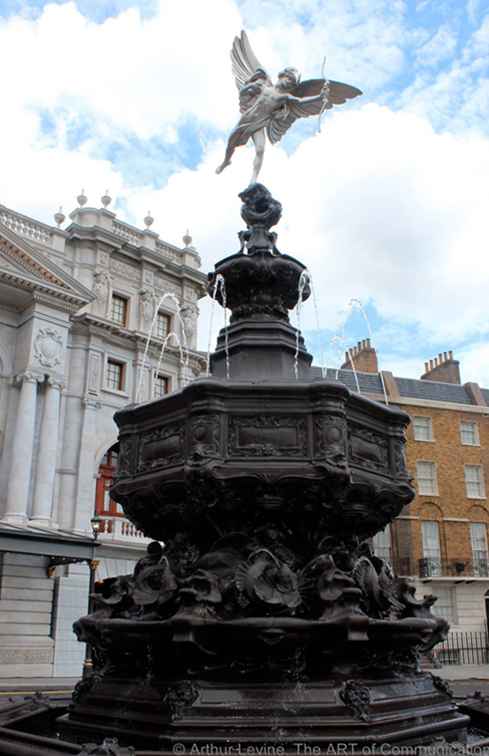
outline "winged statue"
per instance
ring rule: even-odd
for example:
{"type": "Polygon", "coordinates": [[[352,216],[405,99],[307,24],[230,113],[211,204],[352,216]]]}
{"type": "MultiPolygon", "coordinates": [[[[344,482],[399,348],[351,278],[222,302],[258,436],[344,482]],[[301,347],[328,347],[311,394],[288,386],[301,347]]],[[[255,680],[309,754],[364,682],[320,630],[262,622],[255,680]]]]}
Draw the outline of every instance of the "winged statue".
{"type": "Polygon", "coordinates": [[[324,111],[362,94],[360,90],[352,86],[323,78],[301,80],[299,72],[294,68],[287,67],[279,73],[275,85],[266,71],[259,62],[252,49],[246,32],[242,31],[240,37],[235,37],[231,52],[232,70],[239,93],[239,102],[241,118],[229,137],[224,159],[215,172],[220,174],[231,162],[231,158],[236,148],[246,144],[250,138],[254,141],[255,154],[251,184],[256,183],[263,161],[266,138],[273,144],[279,141],[298,118],[313,116],[321,116],[324,111]]]}

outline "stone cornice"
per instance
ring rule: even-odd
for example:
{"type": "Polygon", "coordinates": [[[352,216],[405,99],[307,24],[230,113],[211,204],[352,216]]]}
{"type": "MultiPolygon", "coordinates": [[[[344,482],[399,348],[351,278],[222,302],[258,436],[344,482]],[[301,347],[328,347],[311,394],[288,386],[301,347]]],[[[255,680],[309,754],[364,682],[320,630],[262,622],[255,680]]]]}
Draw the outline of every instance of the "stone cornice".
{"type": "Polygon", "coordinates": [[[51,296],[70,303],[78,309],[94,299],[94,295],[76,280],[50,259],[4,225],[0,224],[0,252],[11,262],[13,267],[2,268],[0,258],[0,278],[5,281],[13,283],[18,287],[30,290],[39,290],[51,296]]]}
{"type": "Polygon", "coordinates": [[[489,415],[489,407],[485,406],[461,404],[449,402],[422,399],[405,397],[401,397],[391,404],[404,406],[432,408],[434,409],[449,410],[484,415],[489,415]]]}
{"type": "MultiPolygon", "coordinates": [[[[158,249],[152,250],[139,244],[133,243],[110,230],[96,225],[86,227],[73,222],[67,230],[69,239],[77,239],[101,242],[110,245],[115,250],[137,263],[147,262],[152,264],[161,272],[166,272],[186,281],[195,283],[202,287],[207,286],[207,276],[199,270],[189,267],[183,263],[185,253],[177,247],[166,242],[158,241],[158,249]],[[169,257],[165,257],[165,248],[173,255],[182,256],[182,262],[173,260],[169,257]]],[[[138,232],[143,240],[143,234],[138,232]]],[[[202,291],[202,297],[207,292],[202,291]]],[[[135,236],[137,230],[133,230],[135,236]]]]}
{"type": "MultiPolygon", "coordinates": [[[[74,316],[72,320],[73,324],[77,326],[77,332],[81,333],[84,326],[90,333],[105,338],[108,331],[111,335],[120,338],[121,342],[130,342],[143,353],[146,344],[147,334],[123,328],[119,326],[112,321],[89,313],[85,313],[78,316],[74,316]]],[[[205,360],[205,356],[201,352],[189,349],[188,351],[189,361],[199,366],[205,360]]],[[[173,358],[180,360],[180,351],[178,347],[167,345],[165,350],[165,354],[173,358]]],[[[163,344],[163,339],[152,337],[150,344],[150,348],[151,352],[159,352],[163,344]]]]}
{"type": "Polygon", "coordinates": [[[17,274],[12,271],[2,270],[0,267],[0,280],[16,289],[22,289],[33,293],[33,298],[37,301],[42,301],[51,306],[55,306],[59,309],[70,312],[75,312],[87,304],[87,300],[80,298],[65,290],[61,290],[43,283],[42,281],[33,279],[17,274]]]}

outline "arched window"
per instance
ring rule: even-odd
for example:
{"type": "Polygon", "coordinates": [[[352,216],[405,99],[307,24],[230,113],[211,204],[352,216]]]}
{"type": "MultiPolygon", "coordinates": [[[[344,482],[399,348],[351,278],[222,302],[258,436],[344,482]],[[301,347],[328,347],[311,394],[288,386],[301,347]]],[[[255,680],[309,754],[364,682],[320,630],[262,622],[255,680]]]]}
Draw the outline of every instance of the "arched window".
{"type": "Polygon", "coordinates": [[[110,498],[110,490],[117,470],[118,452],[118,444],[114,444],[105,454],[100,464],[97,478],[95,504],[95,514],[103,518],[107,518],[102,525],[100,533],[108,533],[112,532],[113,524],[112,518],[124,516],[121,506],[110,498]]]}

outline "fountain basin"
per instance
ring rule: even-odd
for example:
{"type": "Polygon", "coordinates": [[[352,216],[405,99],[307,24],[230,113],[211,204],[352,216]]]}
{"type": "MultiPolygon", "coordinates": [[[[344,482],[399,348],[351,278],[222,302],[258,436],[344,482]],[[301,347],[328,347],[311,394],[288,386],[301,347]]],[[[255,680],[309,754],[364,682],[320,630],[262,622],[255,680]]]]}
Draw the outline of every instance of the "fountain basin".
{"type": "Polygon", "coordinates": [[[369,537],[385,526],[415,496],[404,461],[404,430],[409,420],[406,414],[351,393],[344,385],[325,381],[284,383],[241,383],[201,378],[182,390],[158,401],[124,409],[114,416],[120,430],[119,470],[110,496],[122,504],[126,514],[147,536],[166,541],[184,529],[201,541],[207,537],[215,541],[216,527],[206,524],[206,516],[218,517],[221,535],[237,529],[236,517],[245,509],[252,520],[285,518],[291,527],[303,518],[328,534],[342,532],[354,525],[358,537],[369,537]]]}

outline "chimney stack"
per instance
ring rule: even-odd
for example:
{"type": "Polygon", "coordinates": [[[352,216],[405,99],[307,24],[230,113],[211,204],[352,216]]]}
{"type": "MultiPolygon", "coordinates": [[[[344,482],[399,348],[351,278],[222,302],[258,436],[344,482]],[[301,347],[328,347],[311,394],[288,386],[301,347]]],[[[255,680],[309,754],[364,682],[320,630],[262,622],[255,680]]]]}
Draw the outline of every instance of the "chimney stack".
{"type": "Polygon", "coordinates": [[[371,346],[370,337],[359,342],[345,353],[345,361],[340,369],[354,369],[359,372],[378,373],[378,362],[375,348],[371,346]]]}
{"type": "Polygon", "coordinates": [[[435,381],[457,384],[461,384],[459,361],[453,359],[453,351],[439,353],[438,356],[424,363],[425,372],[421,377],[422,380],[435,381]]]}

